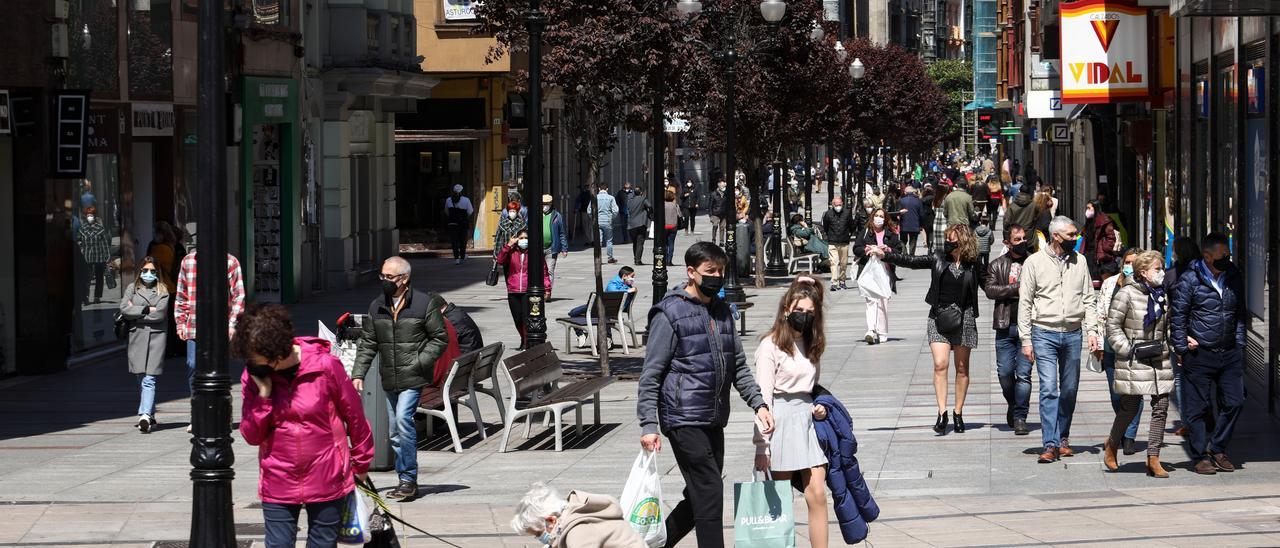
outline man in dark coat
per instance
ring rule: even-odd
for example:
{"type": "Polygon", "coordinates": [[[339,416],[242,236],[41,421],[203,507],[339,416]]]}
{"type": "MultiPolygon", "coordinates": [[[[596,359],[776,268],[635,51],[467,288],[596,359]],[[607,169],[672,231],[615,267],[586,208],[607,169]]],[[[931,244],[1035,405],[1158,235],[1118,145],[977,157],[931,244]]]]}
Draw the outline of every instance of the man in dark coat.
{"type": "Polygon", "coordinates": [[[828,257],[832,264],[831,269],[831,291],[847,288],[845,283],[848,278],[847,267],[849,256],[849,247],[855,227],[854,219],[851,211],[844,207],[843,200],[839,195],[831,199],[831,206],[824,214],[821,221],[822,231],[828,244],[829,252],[828,257]]]}
{"type": "Polygon", "coordinates": [[[382,295],[374,299],[362,327],[362,333],[352,373],[353,383],[358,391],[363,390],[363,380],[371,368],[374,357],[380,357],[379,372],[388,403],[392,446],[396,453],[396,467],[400,485],[388,496],[410,500],[417,495],[417,438],[414,417],[423,388],[431,383],[436,362],[448,346],[449,338],[441,310],[446,304],[441,296],[410,288],[410,264],[400,256],[393,256],[386,260],[381,269],[382,295]]]}
{"type": "Polygon", "coordinates": [[[459,348],[462,353],[466,353],[483,348],[484,344],[482,333],[480,329],[469,314],[452,303],[447,303],[441,310],[442,316],[452,324],[457,336],[459,348]]]}
{"type": "Polygon", "coordinates": [[[914,255],[919,235],[922,228],[922,222],[926,215],[926,209],[923,203],[916,194],[916,189],[908,185],[905,189],[906,193],[899,202],[898,206],[900,215],[900,226],[901,238],[909,254],[914,255]]]}
{"type": "Polygon", "coordinates": [[[1189,432],[1189,452],[1195,473],[1233,472],[1236,468],[1225,453],[1244,402],[1244,351],[1246,346],[1245,297],[1240,270],[1230,261],[1229,240],[1225,234],[1214,232],[1202,239],[1202,257],[1181,274],[1173,299],[1169,325],[1173,350],[1183,359],[1183,421],[1189,432]],[[1216,391],[1219,409],[1213,431],[1208,433],[1207,416],[1212,410],[1211,400],[1216,391]]]}

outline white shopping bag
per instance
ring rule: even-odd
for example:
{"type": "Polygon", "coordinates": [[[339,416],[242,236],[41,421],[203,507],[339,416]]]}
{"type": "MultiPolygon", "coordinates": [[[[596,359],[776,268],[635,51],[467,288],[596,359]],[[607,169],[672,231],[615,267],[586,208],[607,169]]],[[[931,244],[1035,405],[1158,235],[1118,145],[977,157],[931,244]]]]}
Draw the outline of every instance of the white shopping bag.
{"type": "Polygon", "coordinates": [[[893,297],[892,287],[887,268],[877,256],[871,256],[863,268],[862,272],[857,281],[860,292],[866,299],[883,299],[893,297]]]}
{"type": "Polygon", "coordinates": [[[664,512],[661,500],[661,484],[657,464],[657,453],[642,450],[634,462],[620,500],[620,504],[626,518],[632,527],[643,539],[650,548],[656,548],[665,544],[667,536],[664,521],[664,512]]]}

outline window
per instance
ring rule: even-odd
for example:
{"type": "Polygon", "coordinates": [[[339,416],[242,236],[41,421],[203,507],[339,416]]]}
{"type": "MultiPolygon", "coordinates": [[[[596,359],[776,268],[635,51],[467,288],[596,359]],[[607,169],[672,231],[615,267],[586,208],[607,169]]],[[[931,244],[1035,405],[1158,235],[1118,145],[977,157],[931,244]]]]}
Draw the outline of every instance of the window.
{"type": "Polygon", "coordinates": [[[120,242],[121,232],[118,178],[118,156],[114,154],[91,154],[87,156],[86,178],[72,181],[72,194],[67,203],[70,213],[73,244],[73,319],[72,351],[81,351],[115,341],[113,322],[123,294],[123,286],[132,282],[121,278],[120,242]]]}
{"type": "Polygon", "coordinates": [[[376,53],[380,48],[380,43],[378,34],[379,28],[379,18],[370,16],[366,19],[366,31],[367,47],[370,53],[376,53]]]}
{"type": "Polygon", "coordinates": [[[117,97],[119,92],[118,63],[118,16],[116,2],[112,0],[74,0],[69,3],[68,22],[69,64],[68,85],[73,88],[93,89],[95,99],[99,98],[98,92],[103,92],[110,97],[117,97]]]}

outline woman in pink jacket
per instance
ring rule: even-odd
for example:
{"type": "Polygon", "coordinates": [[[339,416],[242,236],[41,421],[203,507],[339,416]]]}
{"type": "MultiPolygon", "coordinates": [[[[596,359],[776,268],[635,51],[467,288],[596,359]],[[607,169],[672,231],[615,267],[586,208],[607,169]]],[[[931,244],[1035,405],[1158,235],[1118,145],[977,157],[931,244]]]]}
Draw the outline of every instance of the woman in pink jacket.
{"type": "Polygon", "coordinates": [[[242,377],[243,403],[240,431],[247,444],[259,447],[260,480],[259,484],[266,529],[266,545],[270,548],[295,546],[299,514],[305,506],[308,519],[308,548],[334,547],[346,498],[354,489],[354,477],[365,477],[374,454],[370,428],[363,414],[360,398],[326,340],[294,336],[294,329],[286,309],[278,305],[252,305],[239,317],[236,336],[232,341],[232,352],[247,363],[242,377]]]}
{"type": "MultiPolygon", "coordinates": [[[[525,318],[528,305],[528,288],[529,284],[528,269],[529,242],[527,230],[521,230],[503,246],[496,259],[498,264],[506,267],[508,275],[506,280],[510,313],[520,337],[520,344],[517,350],[524,350],[527,346],[527,334],[525,330],[525,318]]],[[[550,300],[552,287],[549,272],[544,261],[543,275],[546,301],[550,300]]]]}

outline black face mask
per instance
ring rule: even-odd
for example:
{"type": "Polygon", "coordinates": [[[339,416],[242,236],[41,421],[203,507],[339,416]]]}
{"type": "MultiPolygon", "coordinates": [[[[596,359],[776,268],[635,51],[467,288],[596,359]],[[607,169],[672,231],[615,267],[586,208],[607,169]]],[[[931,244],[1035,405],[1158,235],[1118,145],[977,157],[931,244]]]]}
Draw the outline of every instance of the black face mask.
{"type": "Polygon", "coordinates": [[[381,280],[381,288],[385,299],[388,304],[391,303],[398,289],[398,285],[396,282],[388,280],[381,280]]]}
{"type": "Polygon", "coordinates": [[[1026,257],[1029,253],[1029,243],[1025,241],[1011,246],[1010,247],[1010,252],[1014,255],[1020,257],[1026,257]]]}
{"type": "Polygon", "coordinates": [[[959,247],[959,243],[949,241],[944,243],[944,253],[949,256],[959,247]]]}
{"type": "Polygon", "coordinates": [[[1231,264],[1230,259],[1226,257],[1213,261],[1212,265],[1214,269],[1220,272],[1225,271],[1231,264]]]}
{"type": "Polygon", "coordinates": [[[815,318],[812,313],[795,311],[790,313],[786,318],[790,326],[799,332],[804,335],[808,335],[813,325],[815,318]]]}
{"type": "Polygon", "coordinates": [[[268,378],[274,370],[271,366],[260,364],[246,363],[246,369],[252,376],[260,378],[268,378]]]}
{"type": "Polygon", "coordinates": [[[697,286],[700,293],[705,297],[709,298],[716,297],[723,286],[723,278],[720,276],[702,275],[701,281],[697,286]]]}

